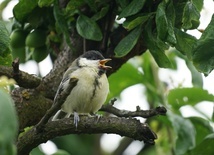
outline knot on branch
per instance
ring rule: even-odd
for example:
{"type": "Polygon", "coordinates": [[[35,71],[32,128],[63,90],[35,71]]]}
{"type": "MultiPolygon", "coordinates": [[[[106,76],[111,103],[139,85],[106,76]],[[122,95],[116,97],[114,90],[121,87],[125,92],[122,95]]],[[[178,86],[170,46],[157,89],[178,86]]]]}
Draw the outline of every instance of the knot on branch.
{"type": "MultiPolygon", "coordinates": [[[[39,77],[35,76],[19,70],[19,60],[17,57],[12,63],[12,69],[9,75],[6,75],[10,77],[10,78],[14,78],[19,86],[25,88],[35,88],[40,85],[41,79],[39,77]]],[[[9,67],[8,70],[10,69],[9,67]]]]}
{"type": "Polygon", "coordinates": [[[165,107],[156,107],[156,112],[160,115],[166,115],[167,110],[166,109],[165,107]]]}

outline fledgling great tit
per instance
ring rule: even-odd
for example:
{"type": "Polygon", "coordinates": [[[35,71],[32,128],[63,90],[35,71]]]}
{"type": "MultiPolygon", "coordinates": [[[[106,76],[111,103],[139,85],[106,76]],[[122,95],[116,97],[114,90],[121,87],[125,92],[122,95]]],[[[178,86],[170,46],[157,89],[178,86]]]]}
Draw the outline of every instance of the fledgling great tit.
{"type": "Polygon", "coordinates": [[[79,120],[79,114],[93,114],[99,110],[106,99],[109,92],[109,85],[108,80],[106,74],[107,69],[112,68],[109,66],[104,65],[112,59],[106,59],[102,56],[100,52],[92,50],[85,53],[76,59],[67,70],[64,74],[61,82],[59,86],[54,100],[55,100],[57,95],[59,95],[62,91],[66,91],[66,89],[71,79],[76,79],[75,83],[70,93],[67,97],[61,108],[54,116],[52,120],[56,120],[62,118],[69,117],[72,113],[74,116],[74,123],[77,128],[79,120]]]}

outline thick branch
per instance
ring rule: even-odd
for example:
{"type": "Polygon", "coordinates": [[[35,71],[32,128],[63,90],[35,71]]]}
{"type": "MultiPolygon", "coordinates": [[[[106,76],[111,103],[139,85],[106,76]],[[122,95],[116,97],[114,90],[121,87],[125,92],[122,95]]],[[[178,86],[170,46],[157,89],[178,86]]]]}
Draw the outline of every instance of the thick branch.
{"type": "Polygon", "coordinates": [[[50,139],[53,139],[54,137],[61,136],[69,134],[88,134],[109,133],[113,133],[132,138],[133,139],[143,141],[147,143],[154,144],[154,141],[157,137],[155,133],[151,131],[149,127],[145,124],[140,123],[140,121],[136,119],[130,119],[114,117],[101,117],[98,122],[96,117],[81,116],[80,121],[78,125],[78,130],[73,124],[73,118],[66,118],[61,120],[49,122],[44,126],[44,128],[43,132],[38,133],[34,128],[29,131],[24,135],[18,139],[17,145],[18,151],[18,155],[27,155],[34,148],[41,143],[45,142],[50,139]]]}
{"type": "Polygon", "coordinates": [[[43,117],[47,110],[48,109],[50,108],[52,104],[52,100],[46,98],[41,94],[33,89],[15,88],[12,92],[11,94],[13,99],[15,103],[16,110],[19,118],[19,129],[20,133],[25,127],[32,126],[38,123],[42,117],[43,117]]]}

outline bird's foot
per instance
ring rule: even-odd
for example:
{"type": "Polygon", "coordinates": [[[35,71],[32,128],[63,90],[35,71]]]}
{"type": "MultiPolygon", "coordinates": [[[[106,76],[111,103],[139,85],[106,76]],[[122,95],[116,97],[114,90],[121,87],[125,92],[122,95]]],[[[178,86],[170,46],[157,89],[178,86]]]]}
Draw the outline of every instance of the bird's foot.
{"type": "Polygon", "coordinates": [[[77,112],[74,112],[74,124],[77,129],[78,123],[80,120],[79,116],[77,112]]]}
{"type": "Polygon", "coordinates": [[[96,119],[96,123],[99,121],[102,116],[102,114],[96,114],[92,113],[88,115],[91,117],[95,117],[96,119]]]}

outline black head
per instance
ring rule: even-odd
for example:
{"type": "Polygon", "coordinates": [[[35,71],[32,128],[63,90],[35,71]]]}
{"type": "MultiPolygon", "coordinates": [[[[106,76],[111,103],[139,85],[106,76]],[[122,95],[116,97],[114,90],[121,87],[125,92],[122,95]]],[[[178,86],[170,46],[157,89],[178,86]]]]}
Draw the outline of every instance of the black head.
{"type": "Polygon", "coordinates": [[[103,60],[104,58],[100,52],[99,51],[91,50],[89,51],[88,51],[81,56],[83,58],[85,58],[91,60],[103,60]]]}
{"type": "Polygon", "coordinates": [[[97,71],[100,76],[105,73],[107,69],[111,68],[110,66],[106,66],[105,63],[106,63],[112,59],[105,59],[100,52],[94,50],[90,50],[92,51],[89,51],[80,56],[76,62],[78,67],[88,67],[93,68],[97,71]]]}

